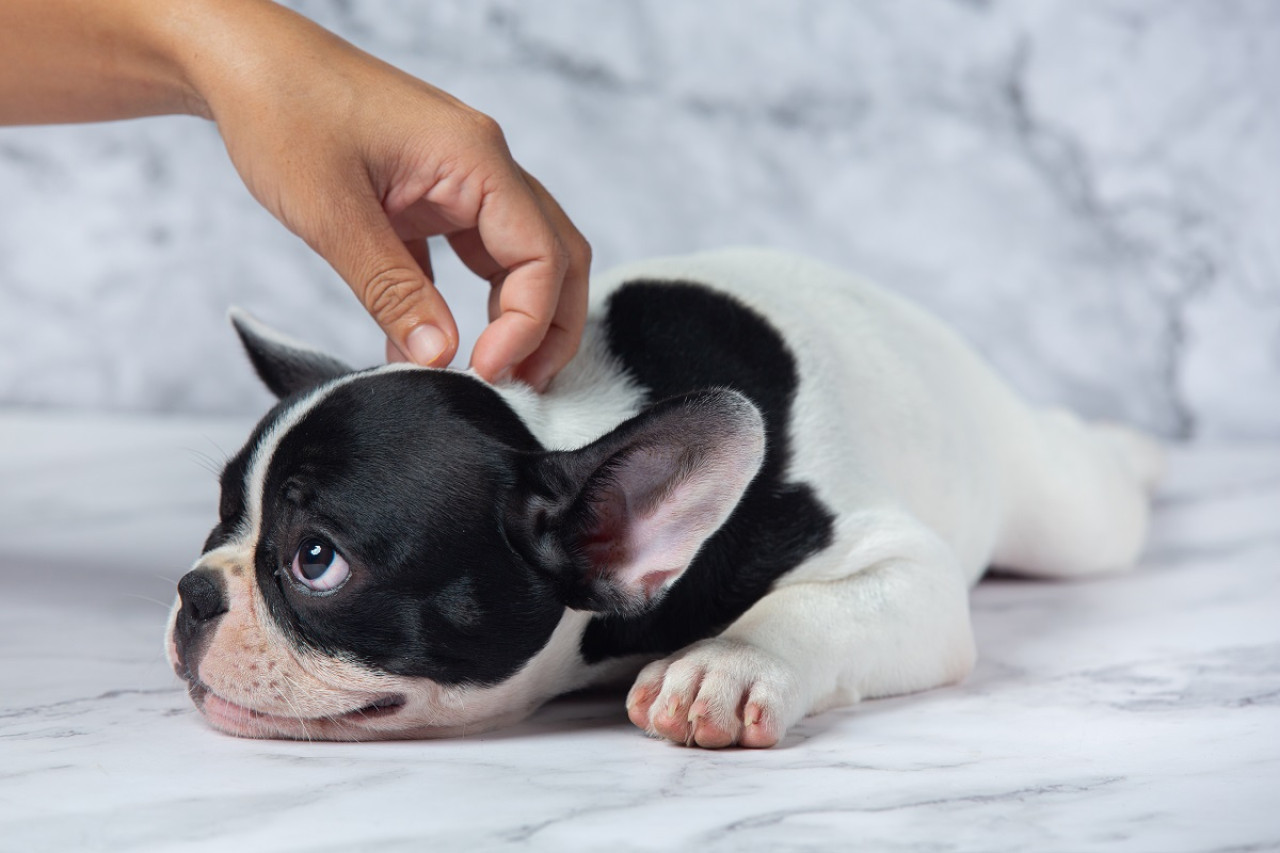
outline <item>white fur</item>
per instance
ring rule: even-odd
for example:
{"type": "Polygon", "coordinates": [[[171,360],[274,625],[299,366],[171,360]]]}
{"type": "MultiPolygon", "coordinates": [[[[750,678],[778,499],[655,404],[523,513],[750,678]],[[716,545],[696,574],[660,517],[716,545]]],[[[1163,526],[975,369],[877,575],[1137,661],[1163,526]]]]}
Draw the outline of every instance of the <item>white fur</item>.
{"type": "Polygon", "coordinates": [[[577,356],[556,378],[549,394],[539,395],[524,383],[506,383],[495,388],[545,447],[551,450],[571,450],[589,444],[639,412],[644,402],[644,392],[633,383],[609,353],[599,325],[589,324],[584,332],[577,356]]]}

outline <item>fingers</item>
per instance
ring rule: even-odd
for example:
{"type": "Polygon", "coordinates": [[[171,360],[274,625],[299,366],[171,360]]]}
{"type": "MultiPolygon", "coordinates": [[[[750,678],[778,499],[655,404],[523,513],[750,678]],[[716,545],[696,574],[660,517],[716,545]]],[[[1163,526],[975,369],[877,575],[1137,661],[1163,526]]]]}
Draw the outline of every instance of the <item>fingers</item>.
{"type": "Polygon", "coordinates": [[[429,249],[426,239],[404,239],[405,246],[429,282],[435,282],[429,249]]]}
{"type": "Polygon", "coordinates": [[[538,195],[568,252],[568,264],[554,315],[541,343],[519,368],[519,376],[542,391],[550,381],[576,354],[587,317],[589,271],[591,259],[591,248],[557,202],[534,177],[525,173],[526,180],[538,195]]]}
{"type": "Polygon", "coordinates": [[[302,234],[343,278],[388,337],[388,360],[409,360],[424,366],[446,367],[456,353],[458,338],[456,324],[446,303],[434,286],[431,275],[431,264],[425,240],[402,241],[396,234],[381,206],[366,187],[352,195],[359,210],[353,215],[342,213],[343,205],[329,205],[325,218],[313,224],[315,235],[302,234]]]}
{"type": "Polygon", "coordinates": [[[576,352],[586,316],[587,274],[590,261],[590,248],[559,206],[537,181],[519,171],[484,197],[474,238],[464,234],[451,241],[467,265],[482,276],[494,266],[498,270],[487,276],[495,285],[495,304],[491,303],[491,323],[478,339],[471,364],[481,376],[493,382],[515,374],[541,391],[576,352]]]}
{"type": "Polygon", "coordinates": [[[554,314],[568,261],[567,255],[528,185],[518,175],[505,175],[501,185],[484,194],[477,220],[477,233],[485,249],[505,274],[495,281],[499,285],[498,313],[478,339],[472,357],[472,366],[486,380],[499,381],[512,375],[516,367],[538,347],[554,314]]]}
{"type": "MultiPolygon", "coordinates": [[[[405,246],[431,283],[435,280],[428,247],[426,240],[405,240],[405,246]]],[[[385,348],[385,357],[388,364],[408,362],[409,358],[389,336],[385,348]]]]}

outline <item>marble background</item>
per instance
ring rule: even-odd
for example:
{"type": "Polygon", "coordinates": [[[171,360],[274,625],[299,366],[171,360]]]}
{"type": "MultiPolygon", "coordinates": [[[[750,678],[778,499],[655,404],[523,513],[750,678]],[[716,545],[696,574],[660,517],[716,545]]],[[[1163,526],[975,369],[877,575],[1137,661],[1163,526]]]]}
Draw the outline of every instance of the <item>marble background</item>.
{"type": "MultiPolygon", "coordinates": [[[[500,121],[518,158],[554,191],[594,244],[599,266],[650,255],[745,243],[796,249],[878,278],[952,320],[1030,396],[1145,425],[1169,436],[1209,439],[1280,438],[1280,5],[1267,0],[967,2],[661,2],[562,0],[301,0],[292,5],[370,51],[456,94],[500,121]]],[[[228,164],[213,126],[192,118],[167,118],[96,126],[0,129],[0,405],[245,414],[266,402],[238,353],[223,316],[232,302],[364,365],[380,358],[379,335],[333,272],[253,203],[228,164]]],[[[482,322],[483,296],[457,264],[439,264],[442,283],[471,340],[482,322]]]]}

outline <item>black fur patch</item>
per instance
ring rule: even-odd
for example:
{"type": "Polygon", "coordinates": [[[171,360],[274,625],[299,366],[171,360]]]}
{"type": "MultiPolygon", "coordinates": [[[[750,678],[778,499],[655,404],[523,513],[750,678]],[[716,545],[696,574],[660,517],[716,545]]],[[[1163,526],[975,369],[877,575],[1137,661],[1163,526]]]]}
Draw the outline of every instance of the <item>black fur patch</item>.
{"type": "Polygon", "coordinates": [[[256,577],[273,619],[298,643],[329,655],[344,655],[392,674],[428,677],[442,683],[494,684],[508,678],[545,645],[564,610],[547,581],[518,559],[502,536],[501,511],[518,455],[540,450],[538,443],[495,392],[470,377],[438,371],[399,371],[370,376],[333,389],[284,436],[272,457],[264,484],[264,515],[256,553],[256,577]],[[289,567],[301,542],[312,536],[329,541],[352,567],[349,581],[331,594],[316,595],[294,580],[289,567]]]}
{"type": "Polygon", "coordinates": [[[786,479],[791,453],[790,414],[799,380],[795,360],[778,331],[761,315],[729,296],[694,283],[638,281],[626,284],[611,296],[607,306],[606,333],[610,348],[634,381],[646,390],[648,403],[706,388],[731,388],[749,397],[764,415],[768,445],[762,469],[725,525],[707,542],[690,568],[654,609],[639,615],[607,615],[591,620],[582,641],[582,653],[587,662],[636,653],[669,654],[692,642],[717,634],[768,592],[776,580],[832,542],[834,517],[806,484],[786,479]]]}

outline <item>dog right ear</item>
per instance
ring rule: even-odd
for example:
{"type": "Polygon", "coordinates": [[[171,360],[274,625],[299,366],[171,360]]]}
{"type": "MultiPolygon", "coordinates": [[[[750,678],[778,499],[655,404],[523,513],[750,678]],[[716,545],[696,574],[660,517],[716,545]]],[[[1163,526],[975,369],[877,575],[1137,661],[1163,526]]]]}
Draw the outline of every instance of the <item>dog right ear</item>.
{"type": "Polygon", "coordinates": [[[233,308],[229,313],[229,317],[258,375],[269,390],[279,398],[310,390],[330,380],[352,372],[352,368],[335,358],[290,338],[263,324],[241,309],[233,308]]]}
{"type": "Polygon", "coordinates": [[[573,609],[632,614],[653,606],[687,569],[707,539],[727,520],[763,463],[767,436],[761,413],[744,395],[720,388],[671,398],[652,406],[594,442],[578,450],[549,452],[530,459],[507,507],[506,532],[509,541],[531,564],[552,578],[565,604],[573,609]]]}

